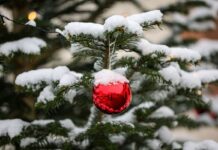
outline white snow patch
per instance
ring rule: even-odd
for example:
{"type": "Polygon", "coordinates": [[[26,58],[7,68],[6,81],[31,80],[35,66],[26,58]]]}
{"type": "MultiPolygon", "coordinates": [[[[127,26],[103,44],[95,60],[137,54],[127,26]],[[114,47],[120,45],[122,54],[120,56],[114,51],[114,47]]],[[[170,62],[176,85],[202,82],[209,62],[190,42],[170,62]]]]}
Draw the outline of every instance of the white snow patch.
{"type": "Polygon", "coordinates": [[[17,52],[21,52],[27,54],[40,54],[40,52],[41,48],[46,47],[46,42],[41,39],[34,37],[27,37],[29,38],[24,38],[16,41],[8,42],[4,43],[0,45],[0,55],[2,55],[9,56],[9,55],[14,53],[17,52]]]}
{"type": "Polygon", "coordinates": [[[161,148],[162,142],[160,140],[156,139],[148,139],[150,140],[146,140],[146,142],[149,148],[151,148],[151,150],[161,150],[161,148]]]}
{"type": "Polygon", "coordinates": [[[15,82],[17,85],[22,86],[28,86],[28,84],[37,84],[41,82],[51,83],[52,73],[53,69],[36,69],[38,70],[33,70],[19,74],[16,79],[15,82]]]}
{"type": "Polygon", "coordinates": [[[62,127],[67,129],[71,131],[67,134],[71,137],[72,138],[81,133],[82,132],[84,132],[87,128],[87,126],[81,127],[76,126],[70,119],[67,119],[59,121],[62,127]]]}
{"type": "Polygon", "coordinates": [[[65,100],[71,102],[69,103],[73,103],[73,101],[77,93],[76,90],[71,89],[65,94],[64,95],[65,100]]]}
{"type": "Polygon", "coordinates": [[[82,76],[83,75],[72,71],[62,76],[61,80],[60,78],[59,86],[69,86],[74,84],[79,81],[82,76]]]}
{"type": "Polygon", "coordinates": [[[145,79],[145,75],[138,72],[135,72],[131,78],[131,88],[133,92],[135,92],[139,90],[139,88],[140,90],[142,86],[141,85],[142,83],[145,79]]]}
{"type": "Polygon", "coordinates": [[[125,75],[128,68],[126,67],[120,67],[113,70],[113,71],[124,76],[125,75]]]}
{"type": "Polygon", "coordinates": [[[197,118],[197,122],[204,123],[211,126],[215,125],[215,121],[211,116],[209,113],[202,113],[204,114],[199,114],[201,115],[197,118]]]}
{"type": "Polygon", "coordinates": [[[106,19],[105,23],[104,24],[104,30],[107,32],[111,32],[119,28],[124,28],[125,31],[129,33],[135,34],[139,36],[143,36],[143,30],[141,26],[137,23],[127,19],[124,17],[119,15],[115,15],[113,16],[112,16],[106,19]]]}
{"type": "Polygon", "coordinates": [[[49,143],[53,143],[57,145],[61,145],[62,144],[68,140],[69,139],[63,136],[60,136],[52,134],[50,134],[46,137],[46,141],[49,143]]]}
{"type": "Polygon", "coordinates": [[[123,144],[123,143],[125,140],[125,136],[120,134],[118,135],[113,135],[109,136],[110,141],[113,143],[123,144]]]}
{"type": "Polygon", "coordinates": [[[54,100],[55,96],[54,94],[54,90],[52,86],[46,86],[40,93],[37,99],[37,102],[40,103],[41,102],[45,104],[50,101],[54,100]]]}
{"type": "Polygon", "coordinates": [[[211,10],[212,9],[218,13],[218,4],[217,0],[207,0],[206,2],[211,6],[211,10]]]}
{"type": "Polygon", "coordinates": [[[75,129],[75,124],[69,119],[64,119],[66,120],[61,120],[59,121],[62,127],[67,128],[65,129],[72,130],[74,127],[75,129]]]}
{"type": "Polygon", "coordinates": [[[102,84],[106,84],[104,85],[110,84],[117,83],[115,82],[125,83],[129,83],[128,79],[122,75],[110,70],[104,69],[94,74],[95,81],[94,82],[95,85],[102,84]]]}
{"type": "Polygon", "coordinates": [[[201,81],[203,83],[208,83],[213,82],[218,80],[218,70],[212,69],[210,70],[201,70],[191,73],[196,77],[198,77],[201,81]]]}
{"type": "Polygon", "coordinates": [[[218,114],[218,97],[217,96],[215,97],[214,98],[211,102],[211,105],[210,105],[212,112],[216,112],[214,113],[218,114]]]}
{"type": "Polygon", "coordinates": [[[79,43],[72,43],[70,49],[70,51],[72,54],[86,50],[86,51],[89,50],[91,51],[92,49],[88,47],[85,47],[79,43]]]}
{"type": "Polygon", "coordinates": [[[180,78],[181,78],[179,73],[177,69],[178,68],[176,68],[173,66],[169,66],[165,68],[163,68],[163,69],[159,71],[160,75],[167,81],[169,81],[174,85],[178,85],[180,82],[180,78]]]}
{"type": "Polygon", "coordinates": [[[113,118],[109,116],[104,119],[107,121],[117,121],[124,122],[133,123],[135,120],[136,119],[134,113],[137,109],[145,108],[149,108],[153,106],[155,104],[151,102],[145,102],[143,103],[142,103],[139,105],[133,108],[124,114],[120,116],[116,117],[113,117],[113,118]]]}
{"type": "Polygon", "coordinates": [[[181,71],[181,80],[180,85],[181,87],[186,89],[187,88],[192,89],[196,88],[200,88],[201,86],[201,80],[193,74],[192,73],[184,72],[186,71],[181,71]]]}
{"type": "Polygon", "coordinates": [[[172,14],[172,22],[184,25],[186,25],[188,20],[187,16],[186,16],[182,14],[174,12],[176,13],[172,14]]]}
{"type": "Polygon", "coordinates": [[[213,9],[212,11],[211,8],[203,7],[199,7],[195,8],[191,9],[191,10],[189,14],[189,19],[194,20],[201,18],[210,17],[216,18],[214,17],[216,17],[216,13],[213,9]]]}
{"type": "Polygon", "coordinates": [[[30,145],[30,144],[37,143],[37,139],[32,137],[28,137],[21,139],[20,144],[20,145],[23,149],[24,148],[30,145]]]}
{"type": "Polygon", "coordinates": [[[31,26],[36,27],[36,22],[33,20],[31,20],[27,22],[26,25],[27,25],[31,26]]]}
{"type": "Polygon", "coordinates": [[[181,149],[182,147],[182,145],[177,142],[173,142],[172,146],[173,150],[181,149]]]}
{"type": "Polygon", "coordinates": [[[118,61],[123,58],[132,58],[136,59],[136,60],[140,58],[140,55],[135,52],[132,51],[128,52],[127,52],[123,50],[119,50],[115,52],[115,57],[116,55],[115,60],[118,61]]]}
{"type": "Polygon", "coordinates": [[[55,81],[59,81],[65,74],[70,72],[70,70],[65,66],[59,66],[55,68],[54,68],[52,72],[52,80],[55,81]]]}
{"type": "Polygon", "coordinates": [[[193,66],[188,68],[191,70],[195,70],[197,71],[200,70],[204,70],[202,69],[207,70],[208,70],[216,68],[216,65],[211,62],[200,62],[197,66],[191,65],[193,66]]]}
{"type": "Polygon", "coordinates": [[[82,141],[80,146],[83,150],[84,149],[88,146],[90,142],[89,143],[89,139],[86,139],[82,141]]]}
{"type": "Polygon", "coordinates": [[[157,133],[159,138],[160,138],[161,141],[167,144],[169,144],[173,142],[173,136],[171,132],[168,127],[164,126],[163,126],[159,129],[158,129],[157,133]]]}
{"type": "Polygon", "coordinates": [[[174,111],[170,108],[166,106],[161,106],[161,107],[154,111],[149,117],[152,118],[163,118],[170,117],[174,117],[175,115],[174,111]]]}
{"type": "MultiPolygon", "coordinates": [[[[172,15],[172,19],[170,20],[169,21],[173,23],[177,23],[182,25],[188,27],[188,29],[196,31],[206,31],[211,29],[215,29],[216,28],[216,24],[212,21],[208,21],[200,22],[195,20],[195,19],[200,18],[206,17],[207,15],[210,16],[215,17],[211,15],[214,15],[214,12],[211,11],[210,13],[209,11],[206,13],[202,13],[198,12],[198,14],[195,14],[195,12],[191,13],[187,16],[184,15],[179,13],[175,13],[172,15]]],[[[202,10],[198,10],[196,11],[200,11],[202,10]]],[[[205,11],[207,11],[206,9],[205,11]]]]}
{"type": "Polygon", "coordinates": [[[191,49],[196,51],[200,53],[202,57],[208,58],[212,55],[216,53],[218,53],[218,40],[202,39],[201,39],[194,44],[190,46],[191,49]]]}
{"type": "Polygon", "coordinates": [[[68,86],[73,84],[78,81],[81,78],[82,74],[76,73],[72,71],[71,71],[65,66],[60,66],[53,69],[47,68],[49,69],[39,69],[26,72],[22,73],[18,75],[15,81],[16,84],[20,86],[25,86],[30,87],[39,84],[43,82],[47,84],[51,84],[53,82],[59,82],[59,85],[62,86],[68,86]]]}
{"type": "Polygon", "coordinates": [[[0,120],[0,136],[7,136],[7,135],[11,138],[12,138],[19,135],[26,126],[28,126],[28,123],[23,121],[19,119],[9,119],[7,120],[0,120]]]}
{"type": "Polygon", "coordinates": [[[152,53],[159,52],[164,54],[167,55],[170,51],[169,47],[165,46],[166,45],[153,44],[144,39],[140,39],[136,44],[137,48],[141,51],[143,55],[148,55],[152,53]]]}
{"type": "Polygon", "coordinates": [[[133,15],[127,17],[128,20],[131,20],[143,25],[143,24],[150,25],[156,22],[158,22],[158,23],[162,21],[163,14],[162,14],[160,10],[152,10],[154,11],[144,12],[146,13],[141,13],[133,15]]]}
{"type": "Polygon", "coordinates": [[[62,33],[66,36],[64,37],[75,36],[82,35],[82,34],[86,35],[90,35],[96,38],[102,38],[103,36],[104,28],[103,30],[103,25],[99,24],[91,23],[75,22],[70,22],[72,23],[68,23],[65,27],[64,31],[62,33]]]}
{"type": "Polygon", "coordinates": [[[172,58],[176,58],[182,60],[182,61],[186,61],[190,62],[193,61],[193,62],[197,61],[201,59],[201,56],[198,52],[190,50],[191,49],[183,48],[173,47],[172,49],[171,47],[171,51],[170,55],[172,58]]]}
{"type": "Polygon", "coordinates": [[[50,120],[52,119],[48,120],[35,120],[30,124],[35,125],[42,126],[46,126],[46,125],[54,122],[54,120],[50,120]]]}
{"type": "Polygon", "coordinates": [[[189,29],[196,31],[201,31],[202,32],[203,31],[207,31],[212,29],[216,29],[216,24],[212,21],[205,21],[203,22],[193,22],[189,24],[189,29]]]}
{"type": "Polygon", "coordinates": [[[175,88],[172,87],[167,90],[157,90],[151,93],[150,97],[156,101],[164,100],[169,96],[175,94],[176,92],[175,88]]]}

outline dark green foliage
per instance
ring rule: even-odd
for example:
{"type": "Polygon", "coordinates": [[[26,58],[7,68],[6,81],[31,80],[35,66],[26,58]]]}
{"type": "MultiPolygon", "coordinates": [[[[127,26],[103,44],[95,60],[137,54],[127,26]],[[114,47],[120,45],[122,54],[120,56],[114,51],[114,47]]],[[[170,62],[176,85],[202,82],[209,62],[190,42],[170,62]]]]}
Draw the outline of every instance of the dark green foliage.
{"type": "Polygon", "coordinates": [[[205,7],[209,7],[207,3],[205,1],[201,0],[200,1],[198,0],[186,0],[188,1],[178,2],[174,4],[172,4],[162,8],[161,11],[164,13],[174,12],[178,12],[187,13],[189,10],[190,9],[194,7],[201,7],[201,6],[205,7]]]}

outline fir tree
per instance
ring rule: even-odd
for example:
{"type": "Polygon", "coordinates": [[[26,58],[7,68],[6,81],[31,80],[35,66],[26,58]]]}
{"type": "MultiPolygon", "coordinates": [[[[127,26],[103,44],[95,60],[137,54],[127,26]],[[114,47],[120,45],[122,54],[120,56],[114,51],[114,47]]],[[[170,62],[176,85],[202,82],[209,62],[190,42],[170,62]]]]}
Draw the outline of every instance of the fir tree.
{"type": "MultiPolygon", "coordinates": [[[[45,41],[50,46],[43,47],[42,51],[32,54],[26,53],[22,50],[10,55],[6,60],[4,54],[0,54],[0,72],[4,72],[4,76],[0,74],[0,118],[14,118],[18,117],[29,121],[35,119],[36,115],[35,116],[34,101],[28,94],[18,93],[14,87],[14,79],[18,74],[28,70],[39,68],[43,65],[48,63],[52,60],[54,55],[59,52],[61,48],[69,46],[61,36],[57,37],[55,31],[54,33],[55,28],[59,28],[67,22],[74,21],[89,21],[104,20],[100,15],[104,13],[108,9],[114,6],[120,0],[113,0],[107,1],[103,0],[76,0],[72,1],[64,0],[48,0],[44,1],[26,0],[7,1],[1,0],[0,15],[0,44],[3,44],[7,42],[22,40],[23,38],[36,37],[45,41]],[[28,20],[30,14],[34,14],[36,18],[33,20],[28,20]],[[91,5],[93,8],[86,7],[91,5]],[[63,16],[71,16],[68,18],[63,16]]],[[[81,66],[78,67],[74,65],[74,67],[80,68],[81,66]]],[[[127,2],[131,0],[123,0],[127,2]]],[[[130,1],[134,3],[135,0],[130,1]]]]}
{"type": "MultiPolygon", "coordinates": [[[[15,83],[19,91],[29,93],[36,97],[36,101],[35,105],[38,112],[37,119],[31,122],[24,121],[20,119],[0,120],[0,145],[5,145],[10,143],[18,148],[27,149],[57,148],[64,149],[172,149],[183,149],[188,150],[192,148],[193,144],[189,142],[179,143],[174,140],[169,129],[181,126],[190,128],[199,127],[198,123],[184,115],[181,111],[176,109],[178,105],[189,104],[189,108],[197,106],[206,107],[206,104],[202,100],[201,92],[207,83],[218,81],[218,70],[212,70],[190,71],[187,67],[191,64],[195,65],[201,58],[199,53],[190,49],[175,47],[171,48],[165,45],[154,44],[148,41],[144,37],[144,31],[154,26],[159,26],[162,21],[162,13],[158,10],[147,12],[126,17],[116,15],[110,17],[105,20],[104,24],[87,23],[83,22],[72,22],[66,25],[63,30],[58,29],[55,31],[61,34],[71,45],[74,63],[88,62],[92,67],[84,68],[79,68],[80,72],[68,69],[73,67],[60,66],[55,68],[49,68],[32,70],[19,74],[16,78],[15,83]],[[132,102],[128,109],[119,114],[106,114],[97,109],[93,104],[92,99],[92,91],[97,83],[109,83],[114,81],[119,82],[129,82],[132,93],[132,102]]],[[[19,51],[26,53],[38,53],[40,49],[46,46],[45,42],[39,39],[33,38],[29,38],[13,42],[2,44],[0,48],[2,54],[6,57],[19,51]]],[[[199,149],[205,148],[205,144],[208,149],[218,148],[218,143],[211,141],[207,141],[198,145],[199,149]]]]}

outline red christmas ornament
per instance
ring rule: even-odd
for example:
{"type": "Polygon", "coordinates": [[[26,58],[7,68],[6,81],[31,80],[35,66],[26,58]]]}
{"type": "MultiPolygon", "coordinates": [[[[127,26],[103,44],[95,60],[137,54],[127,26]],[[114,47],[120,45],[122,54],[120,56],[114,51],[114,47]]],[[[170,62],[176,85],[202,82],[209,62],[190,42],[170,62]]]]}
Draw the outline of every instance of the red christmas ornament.
{"type": "Polygon", "coordinates": [[[100,83],[96,85],[93,89],[93,101],[97,108],[106,113],[112,114],[117,113],[119,113],[126,109],[130,104],[131,100],[131,92],[129,84],[126,82],[123,83],[119,82],[115,82],[104,85],[100,83]]]}
{"type": "Polygon", "coordinates": [[[195,109],[196,114],[199,116],[204,113],[208,113],[209,115],[212,119],[216,119],[217,118],[217,114],[216,113],[206,109],[195,109]]]}

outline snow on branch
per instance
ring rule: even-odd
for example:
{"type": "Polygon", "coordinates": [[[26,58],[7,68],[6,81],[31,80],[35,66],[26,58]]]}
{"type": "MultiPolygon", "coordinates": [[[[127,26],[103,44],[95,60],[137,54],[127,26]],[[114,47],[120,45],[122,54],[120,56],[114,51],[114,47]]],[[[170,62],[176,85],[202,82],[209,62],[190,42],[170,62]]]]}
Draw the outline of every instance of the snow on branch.
{"type": "Polygon", "coordinates": [[[70,130],[69,135],[72,139],[73,138],[75,137],[82,132],[86,131],[84,130],[86,129],[82,127],[78,127],[69,119],[64,119],[66,120],[61,120],[59,121],[62,127],[67,129],[70,130]]]}
{"type": "Polygon", "coordinates": [[[197,77],[195,76],[191,73],[183,71],[181,71],[181,78],[180,87],[181,87],[185,89],[191,89],[200,88],[201,86],[201,80],[197,77]]]}
{"type": "Polygon", "coordinates": [[[20,145],[23,149],[24,148],[31,144],[36,143],[37,143],[37,139],[32,137],[28,137],[21,139],[20,144],[20,145]]]}
{"type": "Polygon", "coordinates": [[[169,81],[174,85],[178,85],[180,82],[180,75],[177,69],[178,68],[176,68],[172,66],[168,66],[170,67],[163,68],[163,69],[159,71],[160,75],[167,81],[169,81]]]}
{"type": "Polygon", "coordinates": [[[99,24],[91,23],[75,22],[72,22],[66,25],[64,31],[63,29],[62,34],[66,37],[74,36],[85,35],[89,35],[94,37],[95,38],[103,38],[103,34],[104,28],[103,30],[103,25],[99,24]]]}
{"type": "Polygon", "coordinates": [[[200,70],[192,73],[192,74],[200,79],[202,83],[208,83],[218,81],[218,70],[214,70],[210,69],[212,70],[200,70]]]}
{"type": "Polygon", "coordinates": [[[189,17],[189,20],[196,20],[200,18],[205,18],[207,17],[216,18],[216,11],[210,8],[204,7],[199,7],[195,8],[191,9],[191,10],[188,17],[189,17]]]}
{"type": "MultiPolygon", "coordinates": [[[[53,69],[50,68],[46,69],[39,69],[26,72],[22,73],[18,75],[15,81],[16,84],[20,86],[30,88],[34,88],[34,86],[41,83],[50,84],[53,82],[59,82],[59,86],[62,86],[71,85],[77,82],[78,82],[82,75],[69,70],[67,67],[63,66],[60,66],[53,69]]],[[[37,87],[36,88],[37,90],[37,87]]]]}
{"type": "Polygon", "coordinates": [[[79,80],[82,76],[82,74],[74,72],[75,71],[71,71],[63,75],[60,79],[59,86],[68,86],[72,85],[77,82],[79,81],[79,80]]]}
{"type": "Polygon", "coordinates": [[[85,125],[81,127],[76,126],[70,119],[61,120],[59,121],[62,127],[66,128],[66,129],[70,130],[69,135],[70,137],[74,139],[77,135],[84,132],[90,128],[93,124],[95,122],[93,122],[96,116],[96,109],[93,105],[90,109],[90,114],[87,122],[86,125],[85,125]]]}
{"type": "Polygon", "coordinates": [[[149,117],[152,118],[165,118],[174,117],[175,116],[175,112],[170,108],[166,106],[161,106],[161,107],[154,111],[149,117]]]}
{"type": "Polygon", "coordinates": [[[37,102],[46,103],[49,101],[50,101],[54,100],[55,96],[53,87],[51,86],[46,86],[40,93],[37,99],[37,102]]]}
{"type": "Polygon", "coordinates": [[[56,100],[59,104],[61,99],[69,102],[72,103],[74,99],[74,98],[77,94],[77,92],[76,88],[68,88],[70,87],[77,83],[81,81],[82,74],[71,71],[66,67],[64,66],[60,66],[53,69],[50,68],[46,69],[42,69],[34,70],[22,73],[18,75],[15,81],[15,83],[19,86],[26,88],[33,91],[41,90],[37,99],[37,103],[40,104],[47,104],[49,101],[55,108],[56,100]],[[63,88],[66,90],[61,90],[63,88]]]}
{"type": "Polygon", "coordinates": [[[105,69],[102,70],[94,74],[95,81],[94,83],[95,85],[102,84],[108,84],[116,82],[125,83],[123,82],[128,83],[129,83],[128,79],[122,75],[113,71],[105,69]]]}
{"type": "Polygon", "coordinates": [[[127,19],[134,21],[142,25],[142,26],[145,25],[151,25],[157,23],[161,23],[163,15],[160,11],[161,10],[155,10],[151,11],[143,13],[132,15],[127,17],[127,19]]]}
{"type": "Polygon", "coordinates": [[[194,31],[207,31],[212,29],[216,29],[216,24],[212,21],[206,21],[202,22],[193,22],[190,24],[189,25],[189,29],[193,30],[194,31]]]}
{"type": "Polygon", "coordinates": [[[178,59],[182,61],[191,62],[195,62],[200,60],[201,59],[201,55],[197,52],[190,50],[192,49],[182,48],[174,47],[169,50],[171,50],[170,55],[171,58],[174,58],[178,59]]]}
{"type": "Polygon", "coordinates": [[[177,68],[173,66],[168,66],[170,67],[163,68],[163,69],[159,71],[160,75],[167,81],[169,81],[173,84],[171,85],[177,86],[181,88],[185,88],[186,90],[186,88],[190,89],[199,88],[201,87],[201,80],[197,77],[195,76],[191,73],[186,72],[182,70],[179,69],[181,68],[177,68]]]}
{"type": "Polygon", "coordinates": [[[131,16],[125,17],[119,15],[115,15],[110,17],[106,19],[104,24],[103,25],[94,23],[72,22],[66,25],[63,31],[59,30],[61,29],[56,29],[56,33],[57,32],[64,36],[68,39],[71,37],[76,36],[90,36],[96,39],[105,39],[108,32],[121,31],[121,32],[126,31],[124,32],[128,33],[141,37],[143,36],[143,27],[147,27],[151,25],[159,24],[162,20],[162,18],[163,14],[159,10],[156,10],[147,12],[143,13],[137,14],[131,16]]]}
{"type": "Polygon", "coordinates": [[[218,42],[217,40],[205,39],[200,39],[200,40],[190,46],[191,49],[200,53],[202,57],[204,57],[208,59],[211,58],[209,57],[215,54],[218,53],[218,42]]]}
{"type": "Polygon", "coordinates": [[[172,143],[174,139],[173,136],[173,135],[169,128],[165,126],[162,126],[159,130],[158,128],[157,134],[161,141],[167,144],[168,144],[172,143]]]}
{"type": "Polygon", "coordinates": [[[0,55],[7,56],[12,55],[12,54],[20,52],[26,54],[40,54],[41,49],[45,47],[46,47],[46,42],[41,39],[33,37],[29,38],[24,38],[16,41],[8,42],[5,43],[0,45],[0,55]]]}
{"type": "Polygon", "coordinates": [[[54,123],[54,120],[50,119],[48,120],[35,120],[32,122],[30,123],[33,125],[35,125],[42,126],[42,127],[47,125],[51,123],[54,123]]]}
{"type": "Polygon", "coordinates": [[[159,71],[160,75],[167,81],[169,81],[173,84],[171,85],[177,86],[181,88],[186,88],[190,89],[199,88],[203,85],[202,84],[218,81],[218,71],[216,70],[201,70],[193,72],[188,72],[184,71],[177,67],[171,66],[169,66],[159,71]]]}
{"type": "MultiPolygon", "coordinates": [[[[91,127],[96,111],[94,107],[91,107],[91,113],[86,125],[81,127],[76,126],[70,119],[55,121],[51,119],[49,120],[33,120],[35,121],[29,123],[21,120],[19,119],[4,120],[0,120],[0,137],[5,137],[9,136],[11,141],[12,140],[18,140],[19,142],[19,138],[15,139],[17,136],[21,136],[20,145],[23,149],[24,148],[34,143],[45,141],[50,144],[56,144],[61,143],[65,141],[71,142],[75,144],[79,144],[74,141],[75,137],[84,132],[91,127]],[[23,137],[23,133],[28,132],[29,128],[31,130],[33,126],[35,127],[39,126],[44,129],[48,128],[50,124],[57,124],[59,127],[64,129],[68,131],[68,135],[58,135],[50,133],[49,135],[41,135],[39,140],[33,133],[32,135],[27,137],[23,137]]],[[[37,127],[35,130],[37,131],[37,127]]]]}
{"type": "Polygon", "coordinates": [[[120,116],[116,117],[114,117],[108,116],[104,118],[104,121],[115,122],[117,121],[120,122],[132,123],[136,121],[135,111],[139,109],[143,109],[144,108],[148,109],[152,107],[153,105],[154,107],[154,103],[150,102],[143,102],[145,103],[141,103],[140,105],[134,107],[130,110],[124,114],[120,116]]]}
{"type": "MultiPolygon", "coordinates": [[[[49,127],[49,125],[54,124],[56,124],[65,129],[69,131],[67,136],[71,136],[70,137],[72,140],[79,134],[86,131],[90,126],[90,121],[92,120],[93,114],[90,115],[91,118],[85,126],[81,127],[76,126],[70,119],[55,121],[51,119],[47,120],[35,120],[31,122],[26,122],[19,119],[12,119],[4,120],[0,120],[0,137],[5,137],[10,136],[8,137],[12,140],[16,138],[17,136],[21,136],[22,138],[20,142],[21,147],[25,147],[31,144],[39,141],[40,140],[36,138],[34,134],[30,137],[24,137],[23,139],[23,133],[28,132],[29,128],[31,130],[33,126],[36,127],[38,126],[45,129],[49,127]]],[[[45,139],[50,138],[46,135],[45,135],[40,138],[44,139],[43,138],[45,139]]],[[[51,143],[55,140],[53,140],[51,139],[52,140],[46,142],[51,143]]],[[[55,135],[53,136],[58,137],[58,135],[55,135]]],[[[65,136],[62,136],[62,140],[64,137],[65,136]]],[[[49,136],[51,135],[53,134],[49,134],[49,136]]]]}
{"type": "Polygon", "coordinates": [[[172,87],[168,88],[170,89],[162,90],[157,90],[151,93],[151,96],[150,94],[151,99],[155,100],[156,101],[162,101],[166,99],[172,95],[175,95],[176,93],[176,89],[172,87]]]}
{"type": "Polygon", "coordinates": [[[104,28],[105,32],[112,32],[116,30],[117,29],[122,28],[120,29],[124,28],[124,30],[128,33],[135,34],[142,37],[143,35],[143,30],[141,26],[137,23],[133,21],[129,20],[122,16],[117,15],[113,15],[115,16],[112,16],[107,19],[106,20],[104,24],[104,28]]]}
{"type": "Polygon", "coordinates": [[[199,60],[200,60],[201,57],[199,53],[195,51],[190,50],[192,49],[182,48],[175,47],[169,48],[169,47],[165,45],[155,44],[151,43],[144,39],[140,39],[139,41],[135,43],[135,45],[138,51],[139,51],[143,54],[141,55],[148,55],[154,53],[162,53],[166,55],[167,55],[173,59],[178,59],[182,61],[189,62],[195,62],[199,60]]]}
{"type": "Polygon", "coordinates": [[[199,12],[203,10],[202,9],[197,9],[197,7],[195,11],[199,13],[195,14],[195,12],[191,13],[187,16],[179,13],[174,13],[169,21],[171,23],[175,23],[186,27],[190,30],[199,31],[206,31],[211,29],[215,29],[216,27],[214,21],[210,20],[206,20],[202,22],[196,21],[198,19],[204,18],[208,17],[215,18],[214,13],[215,12],[211,12],[211,10],[207,8],[204,8],[204,11],[208,11],[207,12],[206,14],[199,12]]]}
{"type": "Polygon", "coordinates": [[[11,119],[6,120],[0,120],[0,136],[9,136],[10,138],[14,138],[16,136],[20,135],[21,131],[22,133],[23,128],[28,126],[29,125],[28,123],[23,121],[19,119],[11,119]]]}
{"type": "Polygon", "coordinates": [[[165,55],[169,54],[170,50],[169,47],[165,46],[166,45],[153,44],[148,41],[144,39],[140,39],[136,44],[136,45],[138,49],[139,50],[140,50],[143,55],[148,55],[152,53],[157,52],[164,53],[165,55]]]}

